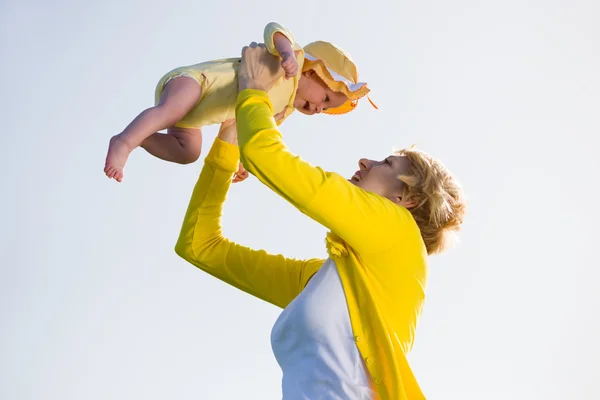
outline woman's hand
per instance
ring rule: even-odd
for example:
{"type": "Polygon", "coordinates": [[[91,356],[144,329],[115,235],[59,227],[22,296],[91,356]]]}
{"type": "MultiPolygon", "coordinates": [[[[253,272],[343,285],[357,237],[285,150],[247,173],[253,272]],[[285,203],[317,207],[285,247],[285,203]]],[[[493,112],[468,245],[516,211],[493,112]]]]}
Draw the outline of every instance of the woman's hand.
{"type": "Polygon", "coordinates": [[[238,170],[234,175],[232,181],[232,183],[237,183],[242,181],[248,178],[249,174],[245,169],[242,164],[243,163],[239,163],[238,170]]]}
{"type": "Polygon", "coordinates": [[[252,42],[249,46],[245,46],[242,50],[242,59],[238,74],[238,85],[239,91],[246,89],[250,89],[261,90],[267,92],[271,89],[277,80],[283,76],[285,72],[281,65],[279,57],[274,56],[268,52],[264,44],[259,44],[252,42]]]}

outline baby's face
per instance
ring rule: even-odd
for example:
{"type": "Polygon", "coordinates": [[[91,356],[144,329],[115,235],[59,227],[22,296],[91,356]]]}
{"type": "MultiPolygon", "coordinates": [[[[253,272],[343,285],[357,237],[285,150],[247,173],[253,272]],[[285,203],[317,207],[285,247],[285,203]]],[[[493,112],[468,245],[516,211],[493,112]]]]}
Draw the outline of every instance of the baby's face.
{"type": "Polygon", "coordinates": [[[294,103],[294,107],[299,111],[307,115],[311,115],[319,113],[329,108],[335,108],[344,104],[349,99],[346,95],[342,93],[332,91],[317,75],[314,71],[310,70],[303,73],[299,81],[294,103]]]}

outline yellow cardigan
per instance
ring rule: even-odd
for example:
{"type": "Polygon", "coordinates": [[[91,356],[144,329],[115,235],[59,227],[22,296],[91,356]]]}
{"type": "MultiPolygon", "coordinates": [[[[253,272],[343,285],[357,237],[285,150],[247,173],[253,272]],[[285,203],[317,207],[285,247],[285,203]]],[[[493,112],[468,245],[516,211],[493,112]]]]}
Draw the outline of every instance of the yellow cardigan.
{"type": "Polygon", "coordinates": [[[345,293],[356,344],[368,370],[379,400],[425,399],[407,361],[406,354],[412,347],[417,320],[423,306],[427,276],[427,253],[418,228],[409,211],[380,196],[360,189],[339,175],[312,166],[290,152],[285,145],[275,123],[269,99],[263,91],[243,90],[238,97],[236,112],[239,148],[217,139],[209,153],[193,193],[175,251],[186,260],[212,275],[248,293],[284,309],[302,290],[324,261],[319,259],[298,260],[251,249],[231,242],[222,235],[221,214],[233,173],[237,170],[240,153],[241,159],[247,170],[305,214],[331,230],[326,240],[329,255],[335,260],[345,293]]]}

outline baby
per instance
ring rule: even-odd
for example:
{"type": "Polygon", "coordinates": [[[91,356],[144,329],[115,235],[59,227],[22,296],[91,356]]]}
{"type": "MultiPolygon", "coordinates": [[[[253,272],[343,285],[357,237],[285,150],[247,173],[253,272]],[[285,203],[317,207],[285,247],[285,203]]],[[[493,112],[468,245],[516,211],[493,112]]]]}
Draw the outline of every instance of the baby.
{"type": "MultiPolygon", "coordinates": [[[[241,58],[229,58],[178,68],[166,74],[158,83],[155,94],[155,106],[142,112],[119,134],[112,137],[110,141],[104,171],[107,176],[121,182],[123,178],[123,170],[129,155],[138,145],[153,155],[164,160],[184,164],[195,162],[200,155],[202,142],[201,127],[235,118],[235,107],[238,90],[237,85],[237,73],[241,58]],[[157,132],[167,128],[167,134],[157,132]]],[[[356,107],[358,100],[370,92],[366,84],[358,81],[357,67],[345,52],[331,43],[320,41],[314,42],[302,48],[297,44],[289,31],[277,23],[270,23],[265,27],[264,36],[265,45],[270,53],[280,57],[285,76],[279,79],[268,93],[279,124],[295,110],[311,115],[323,112],[327,114],[342,114],[351,111],[356,107]]],[[[238,181],[243,179],[244,174],[238,173],[238,181]]]]}

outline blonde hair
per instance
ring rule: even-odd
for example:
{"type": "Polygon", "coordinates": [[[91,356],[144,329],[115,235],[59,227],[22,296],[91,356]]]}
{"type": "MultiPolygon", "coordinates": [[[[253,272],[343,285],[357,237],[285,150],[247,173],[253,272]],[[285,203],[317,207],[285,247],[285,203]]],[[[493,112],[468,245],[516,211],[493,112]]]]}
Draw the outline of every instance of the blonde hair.
{"type": "Polygon", "coordinates": [[[406,157],[410,163],[408,175],[399,175],[399,179],[406,184],[403,196],[403,200],[416,202],[416,206],[408,208],[420,229],[428,254],[433,254],[442,252],[453,244],[457,233],[461,227],[466,210],[466,200],[461,185],[443,164],[428,154],[412,147],[395,152],[396,155],[406,157]]]}

